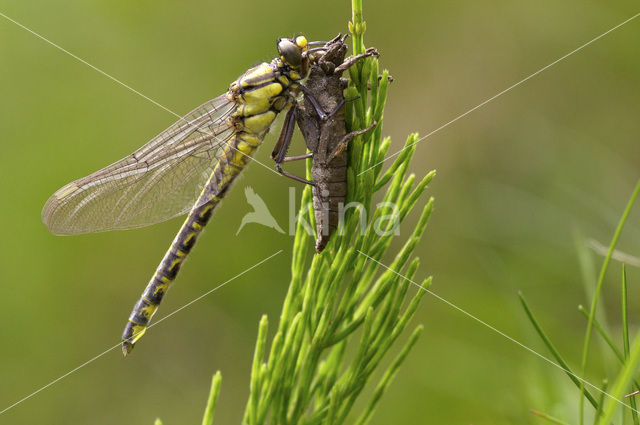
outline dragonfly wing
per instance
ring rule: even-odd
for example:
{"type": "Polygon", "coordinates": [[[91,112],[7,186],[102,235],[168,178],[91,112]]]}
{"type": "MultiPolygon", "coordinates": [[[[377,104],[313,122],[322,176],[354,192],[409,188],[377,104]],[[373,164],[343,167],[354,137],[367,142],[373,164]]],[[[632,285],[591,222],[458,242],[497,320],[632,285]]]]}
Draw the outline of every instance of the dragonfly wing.
{"type": "Polygon", "coordinates": [[[75,234],[141,227],[166,220],[185,213],[194,205],[215,166],[217,159],[234,133],[229,116],[235,109],[235,104],[223,95],[203,104],[175,123],[132,154],[100,170],[66,185],[54,193],[45,204],[42,213],[42,220],[53,234],[75,234]]]}

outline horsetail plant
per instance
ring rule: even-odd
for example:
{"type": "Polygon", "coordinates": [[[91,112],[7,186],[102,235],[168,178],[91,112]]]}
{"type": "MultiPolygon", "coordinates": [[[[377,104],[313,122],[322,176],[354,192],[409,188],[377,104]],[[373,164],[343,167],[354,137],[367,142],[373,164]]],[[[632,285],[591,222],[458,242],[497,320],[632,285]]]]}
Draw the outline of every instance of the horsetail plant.
{"type": "MultiPolygon", "coordinates": [[[[384,372],[380,369],[390,351],[408,325],[432,280],[425,279],[420,290],[409,296],[409,288],[418,270],[420,260],[413,255],[433,209],[433,198],[426,202],[416,226],[395,256],[388,269],[381,272],[377,262],[387,255],[398,226],[417,204],[435,172],[428,173],[416,184],[416,176],[407,172],[419,137],[414,133],[408,137],[403,151],[383,174],[381,163],[391,143],[389,138],[382,139],[382,125],[387,92],[390,80],[388,71],[379,72],[377,58],[369,57],[349,68],[350,82],[344,97],[357,99],[348,103],[345,108],[347,131],[366,128],[376,121],[374,129],[354,138],[348,146],[347,202],[344,220],[322,253],[312,255],[313,237],[305,228],[305,222],[315,229],[311,186],[303,190],[292,254],[291,279],[275,334],[269,343],[269,319],[264,315],[260,321],[251,371],[250,390],[243,421],[247,425],[275,424],[316,425],[325,424],[338,425],[346,422],[363,425],[369,421],[377,405],[423,330],[417,325],[384,372]],[[369,400],[356,418],[349,416],[357,398],[379,369],[380,378],[369,400]],[[373,195],[387,187],[378,208],[372,208],[373,195]]],[[[362,14],[362,0],[352,0],[353,13],[349,28],[353,42],[353,56],[365,52],[363,37],[366,27],[362,14]]],[[[216,373],[203,425],[210,425],[220,385],[220,376],[216,373]]],[[[307,176],[310,180],[311,160],[307,160],[307,176]]]]}

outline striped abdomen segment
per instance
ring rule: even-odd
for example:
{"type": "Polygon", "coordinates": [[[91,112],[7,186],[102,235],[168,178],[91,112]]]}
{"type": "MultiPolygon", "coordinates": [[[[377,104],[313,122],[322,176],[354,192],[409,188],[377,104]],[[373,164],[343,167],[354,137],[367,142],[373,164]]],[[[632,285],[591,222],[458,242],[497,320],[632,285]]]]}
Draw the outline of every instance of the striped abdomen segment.
{"type": "Polygon", "coordinates": [[[192,249],[198,237],[211,217],[215,208],[224,196],[234,179],[246,165],[262,140],[262,136],[258,136],[244,132],[240,132],[235,135],[219,159],[196,205],[191,211],[140,298],[134,307],[122,336],[123,342],[123,351],[125,355],[131,351],[135,343],[143,336],[150,321],[171,284],[176,277],[184,260],[192,249]]]}

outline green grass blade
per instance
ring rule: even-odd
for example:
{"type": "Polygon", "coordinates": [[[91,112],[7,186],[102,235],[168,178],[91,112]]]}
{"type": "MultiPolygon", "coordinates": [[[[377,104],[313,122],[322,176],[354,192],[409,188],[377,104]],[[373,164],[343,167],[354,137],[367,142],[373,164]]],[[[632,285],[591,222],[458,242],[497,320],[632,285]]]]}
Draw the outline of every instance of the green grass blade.
{"type": "Polygon", "coordinates": [[[605,425],[610,423],[614,413],[622,405],[631,408],[631,406],[621,401],[630,384],[640,362],[640,334],[636,336],[633,344],[630,349],[630,354],[628,360],[616,379],[611,391],[603,408],[603,415],[597,423],[599,425],[605,425]]]}
{"type": "MultiPolygon", "coordinates": [[[[621,300],[622,306],[621,310],[622,314],[622,323],[623,343],[624,357],[625,361],[628,361],[630,352],[629,341],[628,310],[628,298],[626,268],[625,263],[622,266],[622,295],[621,300]]],[[[630,397],[630,404],[634,410],[631,412],[632,420],[634,425],[640,425],[640,420],[637,411],[637,403],[635,397],[630,397]]],[[[635,386],[635,390],[640,390],[640,386],[637,381],[634,381],[635,386]]]]}
{"type": "MultiPolygon", "coordinates": [[[[619,222],[615,231],[606,256],[600,271],[594,294],[589,312],[589,318],[586,331],[582,353],[581,366],[581,375],[584,376],[586,372],[592,328],[596,309],[606,273],[614,250],[633,205],[640,191],[640,181],[638,181],[619,222]]],[[[584,399],[582,395],[585,391],[581,391],[579,406],[579,421],[580,425],[584,424],[584,399]]],[[[582,381],[580,385],[581,390],[585,389],[582,381]]]]}
{"type": "MultiPolygon", "coordinates": [[[[626,360],[628,359],[628,353],[627,351],[624,355],[615,344],[611,338],[606,332],[596,319],[594,319],[593,324],[594,328],[602,337],[606,344],[611,350],[621,365],[624,365],[626,360]]],[[[583,306],[579,306],[578,308],[581,313],[588,319],[588,313],[583,306]]],[[[640,387],[640,383],[634,379],[633,383],[636,387],[640,387]]],[[[635,404],[635,400],[632,399],[632,405],[635,404]]],[[[628,351],[628,348],[629,347],[624,348],[628,351]]]]}
{"type": "Polygon", "coordinates": [[[548,422],[553,424],[562,425],[569,425],[568,423],[556,418],[549,415],[545,413],[533,410],[529,411],[534,415],[541,418],[545,419],[548,422]]]}
{"type": "Polygon", "coordinates": [[[597,402],[588,390],[587,390],[582,383],[571,370],[567,363],[556,348],[544,331],[533,314],[526,301],[521,291],[518,296],[527,316],[538,334],[553,356],[573,383],[582,391],[594,408],[597,408],[597,402]]]}
{"type": "MultiPolygon", "coordinates": [[[[609,347],[621,364],[624,364],[625,359],[623,354],[600,324],[597,319],[593,319],[593,326],[595,330],[599,333],[605,342],[608,347],[609,347]]],[[[583,314],[585,318],[589,319],[589,313],[581,304],[578,307],[579,312],[583,314]]]]}
{"type": "Polygon", "coordinates": [[[627,297],[628,293],[627,289],[626,268],[624,264],[622,266],[622,293],[621,302],[622,322],[623,344],[624,356],[625,360],[628,359],[630,347],[629,346],[629,339],[628,316],[628,306],[627,297]]]}

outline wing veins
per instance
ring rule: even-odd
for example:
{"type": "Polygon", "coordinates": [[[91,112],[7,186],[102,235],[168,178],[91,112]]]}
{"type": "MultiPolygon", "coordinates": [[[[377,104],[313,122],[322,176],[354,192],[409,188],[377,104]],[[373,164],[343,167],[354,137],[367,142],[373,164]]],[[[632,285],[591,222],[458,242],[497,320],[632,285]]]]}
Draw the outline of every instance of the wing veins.
{"type": "Polygon", "coordinates": [[[236,109],[235,103],[224,95],[209,101],[195,109],[152,139],[133,153],[106,167],[61,188],[48,200],[43,209],[43,220],[53,233],[81,233],[138,227],[165,220],[185,212],[192,207],[208,178],[216,161],[234,133],[233,126],[229,117],[236,109]]]}

